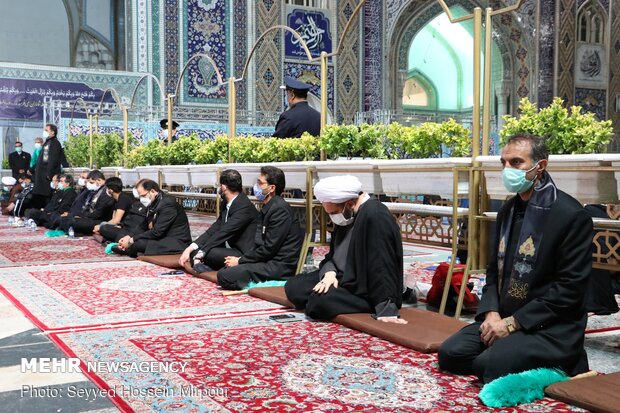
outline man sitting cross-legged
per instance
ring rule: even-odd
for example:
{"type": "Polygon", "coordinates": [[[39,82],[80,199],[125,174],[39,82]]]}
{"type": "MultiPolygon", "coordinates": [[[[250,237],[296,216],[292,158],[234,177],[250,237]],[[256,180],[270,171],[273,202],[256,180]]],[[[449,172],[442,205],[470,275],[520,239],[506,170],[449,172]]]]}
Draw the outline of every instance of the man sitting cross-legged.
{"type": "Polygon", "coordinates": [[[217,270],[223,267],[227,256],[240,256],[252,249],[254,245],[254,239],[256,232],[256,225],[255,220],[258,214],[256,208],[242,191],[242,178],[238,171],[230,169],[222,172],[219,180],[220,184],[219,193],[222,199],[219,217],[212,226],[189,246],[184,251],[178,263],[182,266],[191,259],[195,270],[202,272],[217,270]]]}
{"type": "Polygon", "coordinates": [[[106,178],[105,183],[108,193],[115,201],[114,213],[111,220],[102,222],[94,227],[93,232],[99,234],[107,241],[117,242],[123,237],[127,235],[136,235],[146,230],[146,220],[147,208],[131,195],[123,192],[123,184],[121,179],[117,177],[106,178]]]}
{"type": "Polygon", "coordinates": [[[174,198],[163,193],[156,182],[146,178],[135,185],[142,204],[147,208],[147,230],[141,233],[122,237],[118,242],[118,246],[112,249],[114,252],[136,257],[140,254],[149,255],[173,254],[182,252],[191,241],[191,237],[188,219],[184,209],[174,198]]]}
{"type": "Polygon", "coordinates": [[[399,318],[399,309],[402,303],[403,285],[403,251],[400,231],[391,213],[380,201],[361,191],[362,185],[356,177],[348,175],[324,178],[316,184],[314,190],[316,196],[336,226],[331,238],[329,252],[316,271],[299,275],[287,281],[285,291],[288,298],[299,309],[304,309],[308,316],[317,319],[328,320],[340,314],[355,313],[372,313],[377,320],[406,324],[405,320],[399,318]]]}
{"type": "Polygon", "coordinates": [[[105,178],[102,172],[98,170],[93,170],[88,175],[88,180],[87,187],[92,193],[90,198],[79,213],[75,214],[70,214],[60,219],[59,228],[67,233],[72,226],[76,234],[91,235],[96,224],[103,220],[107,220],[111,218],[115,201],[107,194],[107,190],[105,186],[105,178]]]}
{"type": "Polygon", "coordinates": [[[217,282],[225,289],[237,290],[244,289],[250,281],[258,282],[272,280],[284,280],[294,275],[299,257],[302,243],[302,229],[294,215],[291,206],[280,196],[285,187],[285,175],[281,169],[271,166],[263,166],[254,189],[255,196],[264,203],[257,221],[258,225],[256,231],[254,241],[254,248],[238,256],[231,255],[225,258],[226,268],[220,269],[217,274],[217,282]]]}
{"type": "Polygon", "coordinates": [[[43,209],[36,209],[32,208],[27,210],[25,215],[26,219],[33,219],[37,225],[42,226],[46,225],[53,214],[62,214],[69,211],[77,196],[74,187],[73,175],[55,175],[52,180],[52,184],[55,185],[55,190],[50,201],[48,203],[43,209]]]}

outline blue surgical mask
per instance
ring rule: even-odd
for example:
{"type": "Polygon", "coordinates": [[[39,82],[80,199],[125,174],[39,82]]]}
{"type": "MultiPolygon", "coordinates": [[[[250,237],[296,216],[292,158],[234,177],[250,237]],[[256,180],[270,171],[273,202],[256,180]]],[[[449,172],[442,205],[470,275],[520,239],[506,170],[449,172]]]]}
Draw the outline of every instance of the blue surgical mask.
{"type": "Polygon", "coordinates": [[[263,201],[266,199],[266,195],[263,192],[263,191],[258,184],[259,183],[255,183],[253,187],[254,196],[260,201],[262,202],[263,201]]]}
{"type": "Polygon", "coordinates": [[[65,184],[59,183],[58,182],[57,187],[56,189],[61,191],[65,188],[64,185],[65,184]]]}
{"type": "Polygon", "coordinates": [[[526,174],[535,169],[538,164],[538,161],[533,167],[527,170],[523,170],[514,168],[504,168],[502,172],[502,179],[505,187],[509,192],[514,193],[522,193],[526,192],[531,188],[533,184],[535,179],[529,180],[526,178],[526,174]]]}
{"type": "Polygon", "coordinates": [[[15,151],[18,153],[21,153],[22,152],[22,148],[21,146],[19,147],[15,147],[15,151]]]}

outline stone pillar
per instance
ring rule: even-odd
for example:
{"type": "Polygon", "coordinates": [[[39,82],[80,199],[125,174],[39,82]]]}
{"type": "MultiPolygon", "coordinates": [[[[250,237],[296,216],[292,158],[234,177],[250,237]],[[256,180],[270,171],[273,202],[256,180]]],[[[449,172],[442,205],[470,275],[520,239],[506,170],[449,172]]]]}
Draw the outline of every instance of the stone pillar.
{"type": "Polygon", "coordinates": [[[502,81],[497,84],[495,88],[496,95],[498,103],[497,114],[497,128],[498,132],[503,128],[504,122],[503,116],[509,113],[508,102],[508,98],[510,95],[511,86],[511,81],[502,81]]]}

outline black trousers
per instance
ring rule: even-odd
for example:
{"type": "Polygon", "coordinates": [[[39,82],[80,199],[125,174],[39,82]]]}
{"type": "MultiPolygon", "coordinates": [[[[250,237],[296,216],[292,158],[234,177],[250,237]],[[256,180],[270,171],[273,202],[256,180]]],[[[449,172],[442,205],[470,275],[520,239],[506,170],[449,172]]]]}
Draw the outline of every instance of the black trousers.
{"type": "Polygon", "coordinates": [[[250,281],[259,282],[274,280],[286,280],[294,275],[295,269],[285,263],[273,261],[267,261],[269,262],[252,263],[238,264],[240,265],[220,269],[217,274],[217,282],[222,288],[230,290],[241,290],[246,288],[250,281]]]}
{"type": "Polygon", "coordinates": [[[104,225],[100,227],[99,232],[102,237],[108,241],[114,242],[118,242],[122,238],[127,235],[134,235],[125,229],[117,227],[113,225],[104,225]]]}
{"type": "Polygon", "coordinates": [[[26,219],[33,219],[39,226],[43,226],[47,223],[49,218],[50,218],[51,214],[40,210],[40,209],[31,208],[26,211],[25,216],[26,219]]]}
{"type": "Polygon", "coordinates": [[[506,337],[498,340],[487,348],[481,340],[479,330],[481,323],[475,322],[448,338],[440,347],[438,353],[438,362],[441,369],[457,374],[466,375],[475,374],[482,381],[486,383],[511,373],[517,373],[531,369],[544,367],[555,368],[560,367],[570,375],[584,372],[588,370],[587,357],[584,350],[581,359],[572,363],[560,354],[554,354],[553,348],[546,349],[553,345],[542,334],[517,331],[506,337]]]}
{"type": "Polygon", "coordinates": [[[305,314],[312,318],[322,320],[329,320],[340,314],[361,313],[372,313],[373,311],[367,300],[353,294],[345,288],[340,286],[336,288],[332,286],[325,294],[317,294],[312,290],[320,280],[319,270],[311,272],[298,275],[288,280],[285,286],[285,292],[289,300],[295,305],[297,309],[305,309],[305,314]]]}
{"type": "Polygon", "coordinates": [[[239,257],[243,254],[239,250],[232,248],[220,247],[210,249],[202,261],[203,263],[215,271],[216,271],[224,267],[225,263],[225,257],[232,256],[239,257]]]}
{"type": "Polygon", "coordinates": [[[68,216],[61,218],[59,228],[64,231],[68,233],[69,228],[73,227],[75,234],[92,235],[94,227],[100,222],[88,218],[68,216]]]}

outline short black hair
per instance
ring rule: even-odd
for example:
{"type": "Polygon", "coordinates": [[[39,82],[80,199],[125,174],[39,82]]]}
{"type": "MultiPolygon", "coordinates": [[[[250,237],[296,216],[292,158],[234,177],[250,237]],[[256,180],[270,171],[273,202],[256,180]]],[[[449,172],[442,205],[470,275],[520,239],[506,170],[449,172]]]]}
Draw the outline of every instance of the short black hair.
{"type": "Polygon", "coordinates": [[[219,179],[220,184],[226,185],[230,191],[235,192],[241,192],[242,188],[242,179],[241,175],[237,170],[231,169],[227,169],[222,172],[219,179]]]}
{"type": "Polygon", "coordinates": [[[144,179],[136,185],[136,188],[141,187],[146,191],[156,190],[154,191],[159,192],[160,192],[160,188],[158,184],[154,181],[150,179],[144,179]]]}
{"type": "Polygon", "coordinates": [[[23,179],[21,180],[29,178],[31,179],[30,175],[29,175],[25,173],[22,173],[18,175],[18,179],[23,179]]]}
{"type": "Polygon", "coordinates": [[[295,97],[302,99],[307,100],[308,92],[307,90],[303,90],[290,88],[287,88],[287,90],[292,92],[295,97]]]}
{"type": "Polygon", "coordinates": [[[531,148],[531,152],[530,154],[533,162],[537,162],[541,160],[547,160],[549,157],[549,152],[546,146],[544,138],[532,134],[524,133],[517,133],[509,138],[506,142],[505,146],[511,144],[515,144],[524,142],[528,142],[531,148]]]}
{"type": "Polygon", "coordinates": [[[271,185],[275,185],[275,191],[276,195],[281,195],[285,188],[286,183],[285,178],[284,172],[280,169],[276,167],[272,166],[263,166],[260,171],[261,175],[264,175],[268,184],[271,185]]]}
{"type": "Polygon", "coordinates": [[[18,145],[23,146],[23,143],[21,141],[16,141],[15,144],[16,145],[20,144],[18,145]]]}
{"type": "Polygon", "coordinates": [[[88,175],[88,179],[92,179],[94,180],[101,179],[105,179],[105,177],[103,173],[101,171],[97,170],[92,170],[94,171],[90,171],[88,175]]]}
{"type": "Polygon", "coordinates": [[[69,174],[64,174],[59,176],[61,177],[59,178],[64,178],[65,182],[68,186],[73,186],[74,184],[74,180],[73,175],[69,174]]]}
{"type": "Polygon", "coordinates": [[[120,178],[116,177],[109,177],[111,178],[107,178],[105,182],[105,186],[111,191],[115,193],[119,193],[122,192],[123,186],[122,181],[120,178]]]}
{"type": "Polygon", "coordinates": [[[58,133],[58,130],[56,125],[49,123],[45,125],[48,126],[49,126],[51,131],[53,131],[55,136],[57,137],[58,133]]]}

